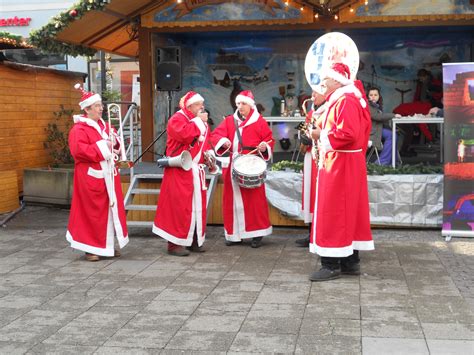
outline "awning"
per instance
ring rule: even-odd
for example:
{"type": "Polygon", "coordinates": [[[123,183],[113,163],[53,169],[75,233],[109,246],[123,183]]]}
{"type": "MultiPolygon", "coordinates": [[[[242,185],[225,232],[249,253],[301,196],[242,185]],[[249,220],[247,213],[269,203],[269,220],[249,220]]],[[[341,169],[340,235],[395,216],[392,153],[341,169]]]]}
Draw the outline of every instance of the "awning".
{"type": "MultiPolygon", "coordinates": [[[[138,34],[142,26],[142,20],[147,22],[146,26],[150,27],[150,20],[157,10],[175,9],[189,9],[195,7],[221,4],[226,2],[221,0],[206,0],[198,2],[191,0],[174,0],[168,1],[146,0],[82,0],[69,10],[57,15],[43,28],[30,34],[30,40],[37,47],[47,52],[74,55],[91,55],[97,50],[132,57],[138,57],[138,34]]],[[[270,9],[290,7],[294,10],[306,12],[305,29],[337,28],[354,27],[354,24],[364,27],[380,24],[385,28],[389,22],[405,26],[412,21],[414,25],[452,24],[461,25],[472,24],[473,12],[446,14],[423,14],[411,13],[395,16],[384,12],[385,2],[369,6],[365,0],[312,0],[308,1],[282,0],[252,0],[253,2],[270,9]]],[[[204,30],[209,27],[215,30],[215,21],[202,21],[198,23],[189,22],[189,31],[204,30]]],[[[153,21],[151,28],[158,30],[173,31],[173,25],[153,21]]],[[[231,26],[233,21],[221,21],[218,27],[231,26]]],[[[401,10],[414,5],[405,0],[401,10]]],[[[272,21],[260,20],[257,25],[265,26],[272,21]]],[[[178,31],[182,32],[187,25],[180,22],[178,31]]],[[[245,26],[247,21],[240,21],[239,27],[245,26]]],[[[249,0],[239,0],[238,2],[252,2],[249,0]]],[[[254,27],[256,21],[249,21],[254,27]]],[[[294,29],[299,28],[295,22],[294,29]]],[[[287,27],[292,21],[287,22],[287,27]]]]}

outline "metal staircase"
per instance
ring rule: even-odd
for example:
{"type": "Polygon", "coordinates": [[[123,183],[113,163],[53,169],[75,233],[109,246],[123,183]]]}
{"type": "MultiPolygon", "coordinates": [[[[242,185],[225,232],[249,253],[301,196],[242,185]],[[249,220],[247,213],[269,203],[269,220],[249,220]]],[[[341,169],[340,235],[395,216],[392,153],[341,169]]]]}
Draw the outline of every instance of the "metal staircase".
{"type": "MultiPolygon", "coordinates": [[[[163,173],[158,174],[135,174],[131,179],[130,185],[124,199],[125,209],[127,211],[155,211],[157,207],[156,204],[152,205],[146,204],[134,204],[133,201],[134,197],[138,195],[159,195],[161,189],[151,188],[146,188],[140,187],[140,183],[154,183],[161,182],[163,178],[163,173]]],[[[209,210],[211,206],[213,194],[217,185],[219,175],[206,175],[206,179],[208,187],[206,194],[206,202],[207,210],[209,210]]],[[[153,221],[135,221],[127,221],[127,225],[130,227],[153,227],[153,221]]]]}
{"type": "MultiPolygon", "coordinates": [[[[125,155],[128,161],[132,162],[140,156],[141,150],[141,132],[138,106],[132,102],[107,102],[107,110],[110,120],[114,121],[119,133],[122,137],[125,144],[125,155]],[[128,110],[124,118],[122,118],[120,106],[122,105],[128,106],[128,110]]],[[[140,162],[128,169],[121,169],[121,174],[125,175],[130,173],[130,184],[128,190],[125,195],[124,201],[125,211],[156,211],[156,204],[137,204],[133,203],[135,197],[139,195],[159,195],[161,189],[143,187],[141,183],[161,183],[163,176],[162,169],[153,164],[147,168],[145,163],[140,162]],[[136,174],[136,170],[141,172],[136,174]],[[143,168],[139,168],[142,164],[143,168]]],[[[217,185],[219,175],[214,175],[206,174],[206,180],[208,187],[206,205],[209,212],[211,205],[213,194],[217,185]]],[[[154,221],[139,221],[135,220],[131,221],[127,219],[127,225],[130,227],[134,226],[141,227],[152,227],[154,221]]]]}

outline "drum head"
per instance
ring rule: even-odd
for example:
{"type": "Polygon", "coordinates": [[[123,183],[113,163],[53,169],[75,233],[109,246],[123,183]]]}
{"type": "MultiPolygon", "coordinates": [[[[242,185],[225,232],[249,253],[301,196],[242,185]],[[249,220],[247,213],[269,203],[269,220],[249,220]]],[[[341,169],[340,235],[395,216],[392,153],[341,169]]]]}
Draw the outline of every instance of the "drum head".
{"type": "Polygon", "coordinates": [[[355,80],[359,65],[359,53],[356,45],[350,37],[340,32],[330,32],[318,38],[310,47],[305,60],[305,75],[309,84],[314,91],[321,92],[320,88],[320,84],[322,80],[320,76],[323,71],[331,67],[332,63],[341,62],[349,66],[351,75],[351,79],[355,80]]]}
{"type": "Polygon", "coordinates": [[[254,155],[241,155],[234,159],[233,167],[237,172],[243,175],[249,176],[254,175],[258,175],[265,171],[267,166],[265,160],[258,156],[254,155]]]}

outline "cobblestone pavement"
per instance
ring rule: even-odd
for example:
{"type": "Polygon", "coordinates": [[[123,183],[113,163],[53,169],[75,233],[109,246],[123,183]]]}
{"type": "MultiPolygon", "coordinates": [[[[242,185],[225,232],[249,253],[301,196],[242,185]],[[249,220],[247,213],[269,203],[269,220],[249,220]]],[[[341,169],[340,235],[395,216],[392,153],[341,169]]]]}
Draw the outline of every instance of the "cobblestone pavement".
{"type": "Polygon", "coordinates": [[[166,243],[146,230],[134,229],[129,246],[122,250],[122,257],[105,259],[95,263],[85,261],[83,255],[71,250],[64,238],[69,211],[43,207],[28,207],[0,229],[0,354],[42,353],[75,354],[235,354],[248,353],[374,354],[474,354],[474,239],[456,238],[446,243],[438,230],[375,230],[376,251],[362,253],[362,274],[322,283],[310,283],[307,275],[316,268],[317,258],[305,249],[296,247],[294,240],[305,235],[305,229],[275,229],[273,236],[264,239],[262,248],[252,249],[248,243],[228,247],[224,244],[222,227],[209,227],[204,253],[194,253],[188,257],[172,257],[165,253],[166,243]]]}

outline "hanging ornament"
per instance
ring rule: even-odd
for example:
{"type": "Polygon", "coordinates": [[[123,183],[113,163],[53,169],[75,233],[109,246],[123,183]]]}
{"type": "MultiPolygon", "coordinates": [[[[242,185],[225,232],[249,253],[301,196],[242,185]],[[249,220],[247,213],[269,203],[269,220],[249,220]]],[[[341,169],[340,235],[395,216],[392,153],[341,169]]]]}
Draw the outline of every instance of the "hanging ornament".
{"type": "Polygon", "coordinates": [[[69,14],[71,17],[76,17],[77,15],[78,14],[76,9],[74,9],[70,11],[69,14]]]}

